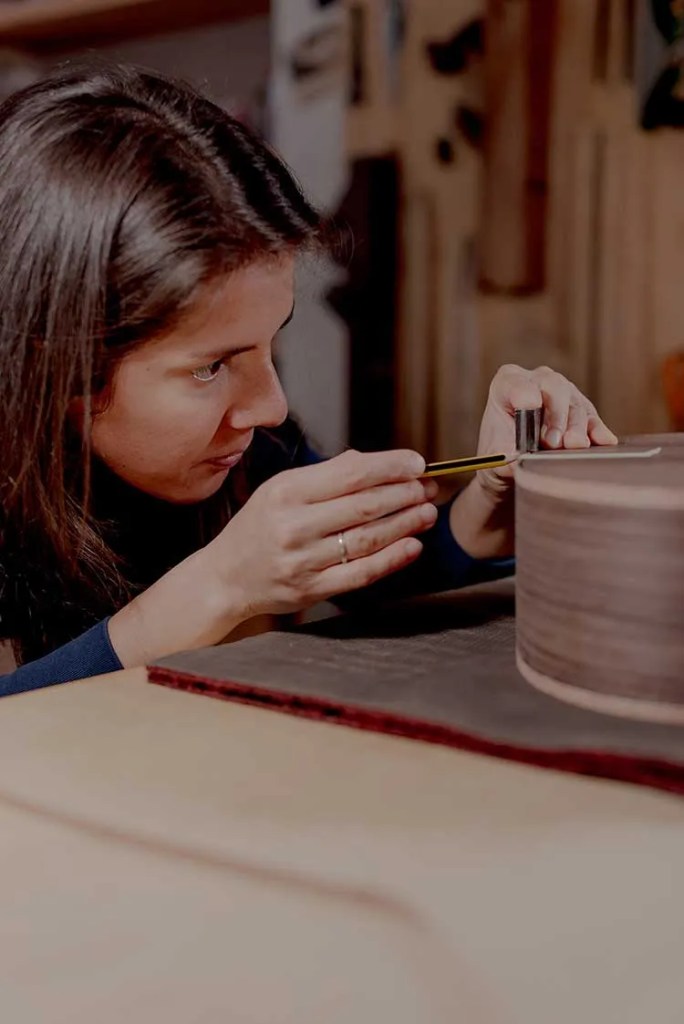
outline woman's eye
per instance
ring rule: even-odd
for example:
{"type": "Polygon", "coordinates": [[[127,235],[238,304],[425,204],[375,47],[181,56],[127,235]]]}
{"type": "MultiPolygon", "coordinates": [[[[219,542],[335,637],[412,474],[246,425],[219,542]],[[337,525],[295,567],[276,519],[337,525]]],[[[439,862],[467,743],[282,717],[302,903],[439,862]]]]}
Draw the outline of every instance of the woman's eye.
{"type": "Polygon", "coordinates": [[[193,377],[198,380],[204,382],[210,382],[216,378],[223,364],[223,360],[216,360],[216,361],[196,369],[192,373],[193,377]]]}

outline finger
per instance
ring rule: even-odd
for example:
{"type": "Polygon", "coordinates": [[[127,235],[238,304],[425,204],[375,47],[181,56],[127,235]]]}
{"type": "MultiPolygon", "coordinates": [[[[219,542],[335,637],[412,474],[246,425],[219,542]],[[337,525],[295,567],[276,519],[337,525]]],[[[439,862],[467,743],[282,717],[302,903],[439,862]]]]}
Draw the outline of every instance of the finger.
{"type": "Polygon", "coordinates": [[[394,572],[401,570],[416,560],[422,552],[422,543],[412,536],[398,541],[371,555],[343,564],[333,566],[320,574],[320,580],[318,588],[318,597],[322,600],[351,591],[361,589],[394,572]]]}
{"type": "Polygon", "coordinates": [[[410,509],[405,509],[376,522],[344,531],[322,539],[315,547],[311,557],[319,568],[327,568],[339,564],[343,559],[339,536],[343,538],[345,551],[350,562],[366,557],[384,549],[402,539],[425,531],[434,525],[438,514],[435,506],[427,503],[410,509]]]}
{"type": "Polygon", "coordinates": [[[588,422],[588,432],[591,442],[596,445],[615,445],[619,443],[619,439],[607,426],[598,415],[589,415],[588,422]]]}
{"type": "Polygon", "coordinates": [[[309,508],[309,516],[313,515],[308,528],[317,536],[322,537],[381,519],[400,510],[422,505],[436,497],[438,488],[434,480],[412,480],[407,482],[376,487],[325,502],[320,502],[309,508]]]}
{"type": "Polygon", "coordinates": [[[490,394],[499,405],[512,415],[517,409],[534,409],[542,406],[543,398],[541,390],[530,372],[518,366],[508,365],[501,368],[494,377],[490,390],[490,394]]]}
{"type": "Polygon", "coordinates": [[[543,398],[543,417],[542,440],[546,447],[553,448],[559,448],[563,442],[563,438],[568,426],[568,420],[573,392],[573,387],[565,377],[547,368],[542,368],[535,372],[535,378],[541,390],[543,398]]]}
{"type": "Polygon", "coordinates": [[[567,425],[562,441],[563,447],[569,449],[577,449],[590,447],[591,442],[588,433],[588,424],[589,414],[584,404],[572,403],[569,410],[567,425]]]}
{"type": "Polygon", "coordinates": [[[425,459],[415,451],[399,450],[371,453],[363,453],[351,450],[319,464],[288,471],[280,476],[288,478],[282,484],[302,501],[318,502],[385,484],[415,480],[425,472],[425,459]]]}
{"type": "Polygon", "coordinates": [[[577,387],[573,385],[574,399],[575,404],[580,404],[584,406],[588,416],[587,432],[591,443],[598,445],[615,445],[619,443],[619,439],[607,426],[598,414],[596,407],[577,387]]]}

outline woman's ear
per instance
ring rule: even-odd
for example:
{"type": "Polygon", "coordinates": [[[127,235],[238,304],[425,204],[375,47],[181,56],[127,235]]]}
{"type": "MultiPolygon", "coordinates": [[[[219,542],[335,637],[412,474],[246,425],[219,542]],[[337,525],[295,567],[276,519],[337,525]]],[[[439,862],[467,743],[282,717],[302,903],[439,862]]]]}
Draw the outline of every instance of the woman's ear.
{"type": "Polygon", "coordinates": [[[108,386],[106,386],[91,395],[91,412],[93,418],[105,411],[109,403],[110,397],[110,390],[108,386]]]}
{"type": "Polygon", "coordinates": [[[81,397],[71,399],[67,408],[67,416],[70,424],[79,434],[83,433],[84,420],[85,416],[85,400],[81,397]]]}
{"type": "MultiPolygon", "coordinates": [[[[72,399],[69,404],[67,413],[69,422],[82,436],[84,432],[87,403],[84,397],[80,396],[72,399]]],[[[109,397],[107,387],[90,396],[90,417],[91,421],[105,410],[107,406],[109,397]]]]}

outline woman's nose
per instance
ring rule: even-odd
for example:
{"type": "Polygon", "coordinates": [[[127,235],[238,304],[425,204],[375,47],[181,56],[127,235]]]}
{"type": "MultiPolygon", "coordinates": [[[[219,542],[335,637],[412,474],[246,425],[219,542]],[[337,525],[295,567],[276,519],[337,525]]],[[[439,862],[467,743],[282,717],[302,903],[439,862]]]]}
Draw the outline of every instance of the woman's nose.
{"type": "Polygon", "coordinates": [[[288,411],[287,401],[280,382],[274,368],[270,367],[268,371],[261,375],[250,390],[230,413],[230,426],[236,430],[245,430],[257,427],[276,427],[286,419],[288,411]]]}

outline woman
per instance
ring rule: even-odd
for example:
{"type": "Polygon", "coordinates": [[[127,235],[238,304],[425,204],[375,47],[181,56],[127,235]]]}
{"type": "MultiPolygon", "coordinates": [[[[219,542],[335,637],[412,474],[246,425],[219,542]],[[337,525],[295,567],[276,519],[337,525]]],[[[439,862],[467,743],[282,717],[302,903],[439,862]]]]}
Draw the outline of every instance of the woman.
{"type": "MultiPolygon", "coordinates": [[[[295,256],[323,242],[324,227],[278,159],[244,127],[189,89],[148,73],[119,66],[106,70],[67,70],[12,97],[0,109],[0,225],[2,229],[0,360],[1,435],[0,624],[22,667],[0,681],[1,692],[9,693],[149,662],[178,650],[216,643],[254,614],[293,612],[335,595],[376,593],[378,582],[394,573],[390,591],[457,586],[510,571],[513,537],[511,469],[479,474],[453,505],[436,511],[434,483],[423,481],[424,459],[411,450],[366,454],[352,451],[323,463],[315,457],[291,422],[272,360],[272,342],[292,314],[295,256]]],[[[494,379],[482,425],[480,450],[513,450],[513,408],[544,406],[548,447],[615,443],[614,437],[577,389],[557,373],[506,367],[494,379]]]]}

